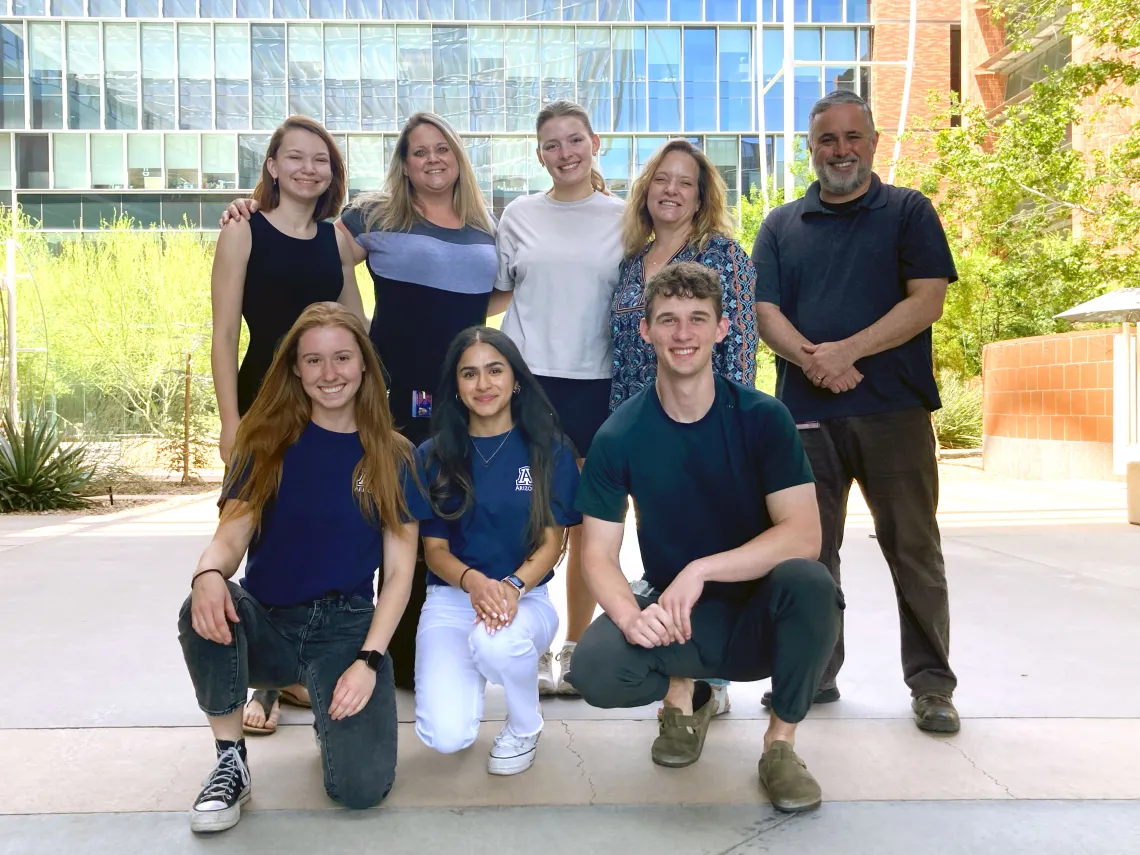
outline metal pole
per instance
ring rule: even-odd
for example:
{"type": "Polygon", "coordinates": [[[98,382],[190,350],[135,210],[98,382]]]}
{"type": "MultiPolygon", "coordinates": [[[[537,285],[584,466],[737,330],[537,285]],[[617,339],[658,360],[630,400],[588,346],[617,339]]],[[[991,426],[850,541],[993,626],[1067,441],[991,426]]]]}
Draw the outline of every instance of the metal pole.
{"type": "Polygon", "coordinates": [[[13,237],[6,240],[6,260],[5,289],[7,293],[7,333],[8,409],[9,417],[14,424],[18,414],[17,362],[16,301],[16,258],[17,242],[13,237]]]}

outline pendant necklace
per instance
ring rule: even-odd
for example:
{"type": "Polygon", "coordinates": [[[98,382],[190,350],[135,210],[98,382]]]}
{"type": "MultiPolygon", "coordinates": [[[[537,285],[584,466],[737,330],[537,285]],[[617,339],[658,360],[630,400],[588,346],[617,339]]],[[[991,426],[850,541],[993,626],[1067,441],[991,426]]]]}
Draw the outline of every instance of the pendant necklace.
{"type": "Polygon", "coordinates": [[[499,452],[503,447],[513,432],[513,425],[503,440],[493,453],[488,457],[484,456],[476,443],[474,437],[472,437],[472,444],[480,457],[483,460],[485,467],[489,466],[491,461],[499,452]]]}

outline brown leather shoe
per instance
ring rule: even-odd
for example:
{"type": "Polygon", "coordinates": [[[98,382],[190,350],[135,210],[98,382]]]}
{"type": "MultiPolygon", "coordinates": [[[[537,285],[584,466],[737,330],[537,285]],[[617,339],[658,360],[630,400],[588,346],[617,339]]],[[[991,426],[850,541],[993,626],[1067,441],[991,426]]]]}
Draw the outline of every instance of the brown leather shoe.
{"type": "Polygon", "coordinates": [[[813,810],[821,805],[821,791],[819,785],[788,742],[774,741],[760,759],[758,772],[760,780],[767,791],[773,807],[783,812],[792,813],[813,810]]]}
{"type": "Polygon", "coordinates": [[[918,728],[924,731],[936,733],[957,733],[960,729],[960,721],[959,716],[950,696],[942,693],[928,692],[915,697],[912,701],[915,722],[918,728]]]}

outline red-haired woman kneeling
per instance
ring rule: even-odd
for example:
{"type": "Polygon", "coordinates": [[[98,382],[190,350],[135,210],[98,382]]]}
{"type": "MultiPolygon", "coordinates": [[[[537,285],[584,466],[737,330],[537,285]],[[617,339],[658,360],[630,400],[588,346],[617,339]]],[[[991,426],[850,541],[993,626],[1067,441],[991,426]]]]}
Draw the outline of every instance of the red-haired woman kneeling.
{"type": "Polygon", "coordinates": [[[334,303],[317,303],[305,310],[282,341],[254,404],[239,424],[224,508],[214,538],[201,557],[179,617],[179,636],[199,705],[206,714],[216,741],[218,761],[191,810],[191,829],[216,832],[236,825],[251,788],[242,729],[242,711],[248,687],[276,688],[303,681],[311,696],[327,794],[347,807],[366,808],[386,797],[395,774],[397,723],[392,668],[384,652],[406,605],[416,556],[418,521],[432,516],[416,477],[412,446],[394,431],[380,364],[358,317],[334,303]],[[383,587],[375,607],[372,592],[377,564],[383,567],[383,587]],[[248,550],[247,567],[240,585],[228,581],[248,550]]]}

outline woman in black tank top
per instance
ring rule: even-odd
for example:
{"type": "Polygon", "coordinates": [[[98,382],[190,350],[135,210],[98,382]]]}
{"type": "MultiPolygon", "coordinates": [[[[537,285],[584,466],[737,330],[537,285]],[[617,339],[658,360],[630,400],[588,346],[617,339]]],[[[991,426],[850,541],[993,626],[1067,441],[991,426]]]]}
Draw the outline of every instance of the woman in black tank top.
{"type": "MultiPolygon", "coordinates": [[[[271,364],[277,344],[309,304],[337,300],[367,325],[354,272],[353,241],[326,221],[340,212],[347,186],[344,162],[330,135],[321,125],[305,117],[290,117],[272,135],[254,196],[260,209],[251,219],[230,221],[219,234],[211,278],[213,330],[211,364],[222,427],[220,447],[222,461],[228,463],[238,423],[253,402],[271,364]],[[237,365],[238,340],[243,316],[250,331],[249,346],[239,369],[237,365]]],[[[275,727],[276,692],[255,694],[246,719],[253,732],[271,732],[275,727]]],[[[301,685],[288,688],[285,696],[307,704],[307,694],[301,685]]]]}

